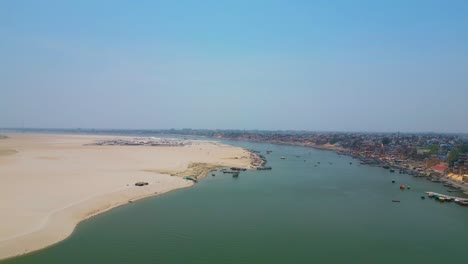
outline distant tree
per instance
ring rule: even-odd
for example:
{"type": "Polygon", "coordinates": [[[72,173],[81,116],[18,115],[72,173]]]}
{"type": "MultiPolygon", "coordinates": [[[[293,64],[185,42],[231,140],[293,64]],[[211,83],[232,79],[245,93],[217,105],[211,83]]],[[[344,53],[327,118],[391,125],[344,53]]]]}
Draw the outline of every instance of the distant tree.
{"type": "Polygon", "coordinates": [[[427,153],[428,155],[437,154],[439,150],[439,146],[437,145],[433,145],[429,147],[429,150],[431,150],[427,153]]]}
{"type": "Polygon", "coordinates": [[[463,153],[468,153],[468,144],[465,144],[460,147],[460,152],[463,153]]]}
{"type": "Polygon", "coordinates": [[[453,166],[455,161],[456,162],[459,158],[460,154],[463,154],[468,153],[468,144],[464,144],[460,146],[451,150],[449,153],[449,155],[447,161],[451,167],[452,166],[453,166]]]}
{"type": "Polygon", "coordinates": [[[340,141],[340,138],[339,137],[335,135],[335,136],[332,137],[329,141],[329,143],[333,145],[339,141],[340,141]]]}
{"type": "Polygon", "coordinates": [[[386,137],[385,136],[382,140],[382,142],[384,145],[388,145],[391,141],[390,138],[386,137]]]}
{"type": "Polygon", "coordinates": [[[450,166],[453,166],[456,161],[458,160],[460,153],[460,149],[456,148],[454,149],[452,149],[449,154],[447,161],[450,166]]]}

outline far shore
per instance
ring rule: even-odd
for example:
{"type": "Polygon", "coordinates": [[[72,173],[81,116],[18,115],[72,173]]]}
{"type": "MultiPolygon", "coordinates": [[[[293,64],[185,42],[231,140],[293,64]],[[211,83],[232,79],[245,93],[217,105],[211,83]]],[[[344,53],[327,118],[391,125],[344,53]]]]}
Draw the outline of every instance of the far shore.
{"type": "Polygon", "coordinates": [[[193,182],[181,176],[188,176],[201,179],[212,170],[224,167],[252,168],[250,153],[242,148],[206,141],[193,141],[189,144],[182,146],[103,146],[91,145],[98,140],[132,137],[110,136],[34,134],[3,134],[8,137],[0,140],[0,216],[3,222],[0,231],[0,260],[32,252],[50,246],[63,240],[71,234],[79,222],[116,207],[144,198],[165,193],[178,189],[192,186],[193,182]],[[146,182],[146,186],[134,186],[138,182],[146,182]]]}

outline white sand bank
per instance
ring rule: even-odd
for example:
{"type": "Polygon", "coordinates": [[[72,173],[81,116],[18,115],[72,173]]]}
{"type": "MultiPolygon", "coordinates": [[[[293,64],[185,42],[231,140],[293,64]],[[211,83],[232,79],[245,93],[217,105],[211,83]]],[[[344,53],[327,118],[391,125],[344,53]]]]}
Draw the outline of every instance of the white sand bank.
{"type": "Polygon", "coordinates": [[[0,140],[0,149],[3,153],[0,157],[0,259],[11,257],[43,248],[58,242],[69,236],[79,222],[89,217],[134,200],[180,188],[191,186],[192,182],[160,172],[181,176],[186,174],[203,175],[213,166],[230,166],[248,168],[250,164],[249,153],[240,148],[204,142],[196,142],[191,145],[176,147],[142,146],[94,146],[84,145],[105,138],[117,138],[113,137],[70,135],[8,134],[9,138],[0,140]],[[138,181],[149,182],[148,186],[140,187],[133,186],[138,181]]]}

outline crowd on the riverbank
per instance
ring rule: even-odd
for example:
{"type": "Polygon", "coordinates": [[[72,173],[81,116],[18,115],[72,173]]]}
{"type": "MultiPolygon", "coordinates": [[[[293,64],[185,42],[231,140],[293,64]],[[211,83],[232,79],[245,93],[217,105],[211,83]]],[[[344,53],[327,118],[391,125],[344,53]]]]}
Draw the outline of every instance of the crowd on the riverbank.
{"type": "Polygon", "coordinates": [[[123,138],[116,139],[109,139],[97,141],[91,145],[108,146],[184,146],[191,143],[190,141],[184,140],[169,139],[163,138],[158,138],[151,137],[147,138],[134,138],[122,139],[123,138]]]}

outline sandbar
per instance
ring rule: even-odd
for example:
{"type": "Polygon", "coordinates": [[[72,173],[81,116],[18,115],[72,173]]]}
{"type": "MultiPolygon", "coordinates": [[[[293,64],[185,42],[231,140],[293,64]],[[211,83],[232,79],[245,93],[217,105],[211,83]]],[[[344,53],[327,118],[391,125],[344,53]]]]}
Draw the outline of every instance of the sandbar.
{"type": "Polygon", "coordinates": [[[242,148],[224,145],[218,143],[205,141],[193,141],[183,146],[98,146],[91,143],[104,139],[127,138],[108,136],[34,134],[7,134],[8,138],[0,140],[0,216],[0,259],[13,257],[41,249],[61,241],[70,236],[78,223],[92,216],[139,199],[164,193],[177,189],[191,186],[194,183],[180,176],[189,175],[200,178],[206,175],[210,170],[221,167],[251,168],[250,153],[242,148]],[[148,182],[146,186],[139,187],[134,184],[141,181],[148,182]]]}

